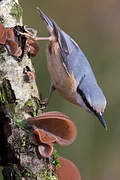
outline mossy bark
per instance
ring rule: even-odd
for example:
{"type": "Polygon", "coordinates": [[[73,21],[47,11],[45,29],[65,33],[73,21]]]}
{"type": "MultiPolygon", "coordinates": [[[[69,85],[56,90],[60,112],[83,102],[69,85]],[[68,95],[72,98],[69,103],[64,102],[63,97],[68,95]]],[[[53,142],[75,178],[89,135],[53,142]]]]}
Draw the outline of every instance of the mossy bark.
{"type": "MultiPolygon", "coordinates": [[[[38,115],[42,113],[40,109],[41,107],[38,90],[35,81],[30,83],[25,81],[25,76],[24,71],[26,67],[30,69],[34,73],[34,69],[30,60],[26,54],[20,61],[16,58],[9,55],[4,46],[5,45],[0,45],[0,165],[3,166],[3,174],[4,180],[18,180],[22,179],[22,180],[26,179],[31,180],[37,179],[42,180],[47,180],[57,179],[53,172],[52,159],[44,159],[37,153],[36,146],[32,144],[30,137],[31,133],[31,128],[28,124],[27,118],[38,115]]],[[[22,9],[19,4],[17,0],[2,0],[0,3],[0,20],[4,25],[6,27],[13,27],[17,25],[22,25],[22,9]]]]}

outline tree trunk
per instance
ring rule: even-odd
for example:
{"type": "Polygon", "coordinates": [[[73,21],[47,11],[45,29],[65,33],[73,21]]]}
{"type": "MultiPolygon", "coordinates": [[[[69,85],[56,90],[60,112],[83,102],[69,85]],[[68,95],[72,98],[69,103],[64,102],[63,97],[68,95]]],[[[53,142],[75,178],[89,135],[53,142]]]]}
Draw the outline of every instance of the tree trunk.
{"type": "MultiPolygon", "coordinates": [[[[32,65],[31,61],[27,55],[24,55],[22,59],[20,60],[17,58],[10,55],[4,46],[5,45],[0,45],[0,140],[0,165],[3,166],[3,174],[4,180],[32,180],[37,179],[41,180],[46,179],[55,180],[57,179],[54,173],[52,162],[52,158],[48,159],[43,158],[38,156],[36,149],[36,145],[32,144],[30,136],[31,132],[30,128],[27,124],[27,119],[32,116],[40,115],[42,112],[40,109],[41,105],[37,88],[35,81],[30,82],[26,80],[25,70],[28,69],[32,72],[34,72],[34,69],[32,65]]],[[[2,22],[5,27],[13,27],[17,25],[22,26],[22,9],[19,4],[17,0],[2,0],[0,3],[0,22],[2,22]]]]}

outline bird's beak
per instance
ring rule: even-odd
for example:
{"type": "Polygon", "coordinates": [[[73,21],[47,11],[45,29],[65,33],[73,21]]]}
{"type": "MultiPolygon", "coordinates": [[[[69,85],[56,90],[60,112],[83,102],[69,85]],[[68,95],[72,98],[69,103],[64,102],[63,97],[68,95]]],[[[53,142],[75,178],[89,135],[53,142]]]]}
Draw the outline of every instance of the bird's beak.
{"type": "Polygon", "coordinates": [[[99,115],[98,113],[98,118],[103,126],[106,130],[107,132],[107,126],[102,113],[100,113],[99,115]]]}

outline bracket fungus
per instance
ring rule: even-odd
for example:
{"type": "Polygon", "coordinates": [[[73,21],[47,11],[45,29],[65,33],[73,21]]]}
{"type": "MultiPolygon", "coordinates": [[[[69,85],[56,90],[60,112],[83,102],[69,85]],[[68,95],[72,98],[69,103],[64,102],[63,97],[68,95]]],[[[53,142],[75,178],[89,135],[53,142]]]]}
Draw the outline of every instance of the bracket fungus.
{"type": "Polygon", "coordinates": [[[32,39],[28,38],[26,41],[26,47],[27,51],[30,55],[31,56],[36,56],[39,50],[39,46],[38,42],[32,39]]]}
{"type": "Polygon", "coordinates": [[[6,41],[7,37],[6,29],[5,28],[1,22],[0,23],[0,44],[3,44],[4,45],[6,41]]]}
{"type": "Polygon", "coordinates": [[[60,167],[56,169],[55,168],[55,172],[58,178],[58,180],[81,180],[80,174],[79,171],[75,165],[69,160],[65,158],[61,157],[58,158],[58,159],[60,162],[60,167]]]}
{"type": "Polygon", "coordinates": [[[47,158],[49,158],[51,155],[52,157],[52,155],[54,151],[54,145],[52,144],[41,144],[38,146],[38,150],[41,156],[47,158]]]}
{"type": "Polygon", "coordinates": [[[62,113],[53,111],[54,112],[47,112],[42,114],[42,115],[30,118],[29,117],[29,122],[32,126],[33,130],[32,139],[34,143],[38,145],[38,149],[40,154],[44,157],[49,157],[52,155],[54,148],[54,143],[57,143],[63,146],[66,146],[71,144],[74,140],[76,136],[77,132],[76,128],[74,124],[70,119],[70,118],[62,113]],[[43,147],[44,145],[44,149],[43,147]]]}
{"type": "Polygon", "coordinates": [[[21,55],[22,51],[20,47],[19,48],[18,44],[15,39],[15,35],[13,29],[14,28],[5,28],[1,22],[0,23],[0,44],[5,45],[6,48],[9,54],[13,56],[18,57],[21,55]]]}
{"type": "Polygon", "coordinates": [[[18,46],[18,45],[15,41],[11,40],[7,40],[6,43],[6,48],[8,52],[11,56],[17,57],[21,56],[22,52],[21,48],[19,47],[18,46]]]}
{"type": "Polygon", "coordinates": [[[21,34],[26,32],[24,28],[24,26],[17,26],[9,28],[5,28],[3,24],[0,21],[0,44],[5,45],[5,46],[7,50],[10,55],[19,58],[17,57],[21,57],[22,58],[24,54],[25,53],[31,56],[36,56],[36,55],[39,50],[39,44],[34,40],[29,39],[31,38],[27,38],[21,34]]]}
{"type": "Polygon", "coordinates": [[[21,56],[22,52],[21,47],[19,47],[18,43],[17,43],[13,29],[14,28],[6,28],[7,35],[6,44],[5,42],[6,48],[7,50],[10,55],[17,57],[21,56]]]}

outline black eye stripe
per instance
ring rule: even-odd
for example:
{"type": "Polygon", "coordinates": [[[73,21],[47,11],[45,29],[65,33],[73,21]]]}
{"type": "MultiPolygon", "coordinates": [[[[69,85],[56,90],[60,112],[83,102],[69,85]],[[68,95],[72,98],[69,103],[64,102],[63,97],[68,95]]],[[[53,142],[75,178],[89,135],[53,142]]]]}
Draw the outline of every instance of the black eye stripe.
{"type": "Polygon", "coordinates": [[[92,106],[91,106],[87,100],[85,95],[82,90],[78,87],[77,86],[77,91],[80,95],[85,104],[88,108],[89,109],[97,116],[98,116],[98,112],[97,114],[96,110],[94,110],[92,106]]]}

